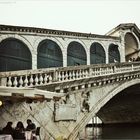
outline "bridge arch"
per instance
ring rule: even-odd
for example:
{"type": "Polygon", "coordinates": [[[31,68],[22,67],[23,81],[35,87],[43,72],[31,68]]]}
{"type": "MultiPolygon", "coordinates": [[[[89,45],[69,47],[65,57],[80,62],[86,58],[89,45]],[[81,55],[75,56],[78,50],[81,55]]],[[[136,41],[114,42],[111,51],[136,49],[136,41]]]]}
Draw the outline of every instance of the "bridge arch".
{"type": "Polygon", "coordinates": [[[57,45],[58,43],[58,45],[62,51],[64,50],[64,46],[62,42],[56,37],[38,37],[34,43],[33,47],[34,45],[36,49],[37,50],[40,43],[45,40],[50,40],[56,43],[57,45]]]}
{"type": "Polygon", "coordinates": [[[76,41],[71,41],[73,42],[70,42],[67,48],[67,66],[82,65],[86,65],[87,63],[87,54],[85,49],[83,45],[80,43],[76,41]]]}
{"type": "Polygon", "coordinates": [[[109,92],[107,96],[104,97],[106,98],[103,98],[101,102],[97,105],[95,111],[96,109],[96,114],[100,109],[102,107],[111,99],[116,95],[118,94],[125,89],[126,89],[134,85],[140,84],[140,79],[135,79],[124,83],[120,85],[115,88],[114,89],[113,91],[109,92]]]}
{"type": "Polygon", "coordinates": [[[102,64],[106,62],[106,57],[104,48],[100,43],[96,42],[95,42],[91,44],[90,49],[90,63],[93,64],[102,64]]]}
{"type": "Polygon", "coordinates": [[[11,38],[13,38],[19,40],[25,44],[28,48],[30,51],[32,55],[33,56],[32,52],[35,51],[33,46],[29,40],[24,37],[20,35],[15,34],[17,35],[9,34],[7,35],[1,35],[0,38],[0,42],[1,42],[6,39],[11,38]]]}
{"type": "Polygon", "coordinates": [[[120,57],[119,46],[115,44],[114,45],[113,43],[109,45],[108,52],[109,56],[108,54],[109,60],[108,58],[109,62],[109,63],[120,62],[120,57]]]}
{"type": "Polygon", "coordinates": [[[87,124],[93,117],[94,116],[98,113],[101,108],[104,107],[107,102],[108,102],[114,97],[122,91],[134,85],[140,84],[140,79],[135,79],[130,81],[125,82],[122,84],[117,85],[115,89],[114,87],[114,90],[111,89],[109,93],[106,94],[100,98],[98,102],[93,106],[92,107],[90,110],[91,111],[87,114],[86,115],[84,118],[84,120],[82,120],[82,123],[81,121],[78,127],[79,129],[73,131],[72,133],[73,134],[68,137],[71,138],[77,135],[78,131],[83,129],[87,124]]]}
{"type": "Polygon", "coordinates": [[[7,38],[3,39],[0,43],[0,71],[11,71],[22,70],[31,69],[32,67],[32,55],[27,45],[22,41],[18,39],[9,37],[10,38],[7,38]]]}
{"type": "Polygon", "coordinates": [[[51,40],[47,39],[46,39],[42,41],[41,41],[38,46],[37,53],[38,51],[37,56],[37,68],[42,68],[57,67],[62,67],[63,65],[63,56],[62,51],[59,45],[55,42],[51,40]]]}
{"type": "Polygon", "coordinates": [[[135,34],[131,32],[126,32],[124,36],[125,46],[125,60],[128,61],[129,61],[131,57],[133,59],[134,57],[136,60],[139,55],[140,48],[139,45],[139,40],[135,34]]]}

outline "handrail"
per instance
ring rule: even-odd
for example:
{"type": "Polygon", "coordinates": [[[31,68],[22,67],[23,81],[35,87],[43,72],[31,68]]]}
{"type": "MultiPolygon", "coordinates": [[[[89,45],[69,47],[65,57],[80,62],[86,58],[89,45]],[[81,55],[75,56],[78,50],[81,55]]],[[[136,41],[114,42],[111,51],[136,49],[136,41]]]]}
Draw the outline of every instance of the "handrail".
{"type": "Polygon", "coordinates": [[[125,73],[135,71],[139,71],[140,69],[140,62],[127,62],[123,63],[116,63],[106,64],[90,65],[72,66],[68,67],[52,68],[41,69],[33,70],[16,71],[6,72],[0,72],[0,86],[15,87],[32,87],[40,85],[45,85],[54,83],[59,82],[63,82],[67,81],[83,79],[84,78],[97,77],[101,76],[114,74],[121,73],[125,73]]]}

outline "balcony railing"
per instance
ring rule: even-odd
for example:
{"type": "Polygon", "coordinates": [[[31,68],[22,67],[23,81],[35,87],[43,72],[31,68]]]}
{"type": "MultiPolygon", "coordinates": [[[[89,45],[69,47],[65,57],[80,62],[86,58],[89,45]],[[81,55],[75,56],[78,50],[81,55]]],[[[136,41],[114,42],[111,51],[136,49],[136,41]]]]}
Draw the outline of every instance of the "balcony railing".
{"type": "Polygon", "coordinates": [[[53,68],[42,69],[32,70],[17,71],[7,72],[1,72],[0,75],[0,84],[1,86],[14,87],[33,87],[37,86],[48,85],[54,83],[70,81],[74,80],[78,80],[83,78],[100,77],[98,76],[110,75],[120,73],[128,73],[134,71],[139,71],[140,69],[140,62],[136,62],[132,63],[118,63],[94,65],[73,66],[69,67],[53,68]]]}

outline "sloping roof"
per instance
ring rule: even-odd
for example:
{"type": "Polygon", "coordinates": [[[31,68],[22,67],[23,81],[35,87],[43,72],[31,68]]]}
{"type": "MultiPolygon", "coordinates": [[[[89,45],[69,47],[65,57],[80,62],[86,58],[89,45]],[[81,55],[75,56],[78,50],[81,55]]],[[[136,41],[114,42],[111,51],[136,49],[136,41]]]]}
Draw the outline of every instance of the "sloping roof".
{"type": "Polygon", "coordinates": [[[114,37],[105,35],[101,35],[88,33],[74,32],[70,31],[56,30],[43,28],[29,27],[18,26],[6,25],[0,25],[0,31],[9,31],[22,32],[26,33],[24,32],[31,33],[36,33],[34,34],[38,33],[42,34],[46,34],[61,35],[59,36],[63,35],[70,36],[82,37],[86,37],[89,38],[87,37],[96,38],[106,38],[119,39],[118,37],[114,37]]]}
{"type": "Polygon", "coordinates": [[[122,23],[124,24],[120,24],[116,27],[111,30],[107,33],[106,34],[106,35],[110,35],[115,32],[121,29],[124,30],[129,29],[133,29],[133,30],[136,34],[140,36],[140,30],[136,24],[134,23],[122,23]]]}

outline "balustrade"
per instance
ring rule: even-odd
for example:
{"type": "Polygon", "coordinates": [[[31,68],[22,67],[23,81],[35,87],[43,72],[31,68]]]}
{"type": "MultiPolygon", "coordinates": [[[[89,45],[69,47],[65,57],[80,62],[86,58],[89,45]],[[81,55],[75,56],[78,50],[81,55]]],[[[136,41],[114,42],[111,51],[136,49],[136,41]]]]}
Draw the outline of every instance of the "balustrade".
{"type": "Polygon", "coordinates": [[[51,68],[47,69],[29,70],[20,71],[6,72],[1,72],[0,75],[0,84],[1,86],[16,87],[32,87],[37,86],[50,84],[55,82],[59,82],[75,80],[84,78],[97,77],[101,76],[114,74],[121,73],[125,73],[133,71],[139,71],[140,69],[140,63],[136,62],[134,63],[125,63],[107,64],[98,65],[82,66],[73,67],[59,68],[51,68]]]}

